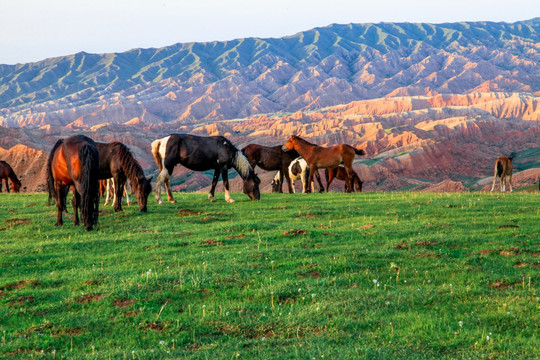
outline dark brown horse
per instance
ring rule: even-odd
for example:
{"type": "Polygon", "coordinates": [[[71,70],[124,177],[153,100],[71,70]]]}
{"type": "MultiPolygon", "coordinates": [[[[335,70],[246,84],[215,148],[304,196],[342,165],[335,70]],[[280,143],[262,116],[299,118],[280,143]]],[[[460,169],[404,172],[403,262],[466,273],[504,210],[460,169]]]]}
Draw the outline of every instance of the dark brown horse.
{"type": "Polygon", "coordinates": [[[347,175],[345,181],[349,192],[352,190],[351,179],[353,171],[352,165],[355,155],[364,155],[365,152],[346,144],[336,145],[329,147],[323,147],[310,143],[303,139],[297,136],[292,136],[282,147],[283,151],[296,150],[306,161],[310,169],[308,184],[313,180],[315,174],[322,192],[324,187],[321,181],[318,168],[334,168],[341,164],[344,165],[347,175]]]}
{"type": "Polygon", "coordinates": [[[143,170],[140,165],[135,159],[128,148],[123,144],[119,142],[104,143],[96,142],[99,153],[99,162],[100,166],[99,175],[99,179],[106,179],[113,178],[116,195],[114,205],[114,211],[122,211],[121,207],[123,192],[128,177],[136,195],[140,212],[147,212],[147,202],[148,196],[152,190],[150,179],[145,178],[143,170]]]}
{"type": "Polygon", "coordinates": [[[99,172],[99,153],[94,141],[83,135],[75,135],[64,139],[58,140],[51,151],[47,163],[47,181],[49,193],[49,198],[54,197],[57,208],[57,219],[56,226],[63,225],[62,213],[66,208],[66,197],[71,185],[74,189],[74,195],[72,201],[74,213],[74,225],[79,225],[78,208],[80,207],[83,222],[87,231],[91,230],[97,223],[99,212],[99,186],[98,182],[99,172]]]}
{"type": "Polygon", "coordinates": [[[203,137],[185,134],[172,134],[164,138],[152,142],[152,152],[156,160],[160,173],[156,181],[156,201],[161,202],[161,184],[163,183],[167,191],[169,201],[176,202],[170,190],[170,177],[174,168],[178,164],[195,171],[201,171],[214,170],[212,186],[207,198],[215,202],[214,193],[218,180],[221,173],[225,190],[225,198],[227,202],[234,202],[229,193],[228,174],[228,169],[232,167],[237,171],[243,180],[243,191],[252,200],[260,200],[259,186],[260,180],[253,170],[244,154],[233,145],[229,140],[222,136],[203,137]]]}
{"type": "Polygon", "coordinates": [[[513,163],[512,165],[513,156],[506,157],[502,156],[496,159],[494,170],[494,175],[493,184],[490,192],[494,191],[497,177],[500,177],[500,188],[501,192],[505,192],[506,188],[506,177],[508,177],[508,181],[511,193],[513,191],[512,186],[512,181],[513,163]]]}
{"type": "Polygon", "coordinates": [[[253,170],[257,166],[264,170],[269,171],[278,170],[280,175],[279,182],[279,192],[282,193],[283,175],[286,179],[288,184],[289,194],[294,192],[288,170],[290,163],[300,155],[294,150],[286,152],[282,151],[282,146],[269,147],[256,144],[250,144],[242,149],[242,151],[248,160],[253,170]]]}
{"type": "Polygon", "coordinates": [[[0,192],[2,192],[2,180],[4,180],[7,192],[9,193],[10,189],[8,183],[8,179],[10,179],[12,184],[12,188],[15,193],[19,192],[21,185],[20,181],[11,167],[8,163],[4,161],[0,161],[0,192]]]}
{"type": "MultiPolygon", "coordinates": [[[[345,181],[347,175],[344,166],[339,166],[335,168],[325,169],[325,176],[327,184],[326,190],[328,193],[330,185],[334,179],[345,181]]],[[[352,179],[353,187],[352,191],[362,192],[362,187],[363,183],[360,179],[357,173],[353,169],[352,175],[352,179]]],[[[346,192],[348,191],[347,184],[345,183],[344,191],[346,192]]]]}

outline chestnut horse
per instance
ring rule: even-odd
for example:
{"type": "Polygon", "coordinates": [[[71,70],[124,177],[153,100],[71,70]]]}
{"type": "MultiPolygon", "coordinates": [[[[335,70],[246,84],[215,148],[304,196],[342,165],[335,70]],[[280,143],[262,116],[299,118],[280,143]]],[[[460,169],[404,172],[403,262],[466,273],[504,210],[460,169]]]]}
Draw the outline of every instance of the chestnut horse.
{"type": "MultiPolygon", "coordinates": [[[[335,168],[325,169],[325,176],[327,184],[326,190],[328,193],[330,185],[334,179],[345,180],[346,176],[346,172],[344,166],[339,166],[335,168]]],[[[352,191],[362,192],[362,187],[363,183],[360,179],[357,173],[353,169],[352,176],[352,181],[354,185],[352,191]]],[[[346,182],[344,190],[346,193],[348,189],[346,182]]]]}
{"type": "Polygon", "coordinates": [[[296,150],[306,161],[310,169],[308,184],[313,180],[313,175],[315,175],[319,184],[322,193],[324,187],[321,181],[318,168],[334,168],[341,164],[345,166],[346,174],[345,180],[347,187],[349,193],[352,190],[351,181],[353,171],[352,165],[355,155],[365,155],[364,151],[346,144],[336,145],[329,147],[322,147],[308,142],[294,134],[282,147],[283,151],[296,150]]]}
{"type": "Polygon", "coordinates": [[[7,192],[9,193],[10,189],[8,183],[8,179],[10,179],[12,184],[12,188],[14,192],[18,193],[22,184],[11,167],[8,163],[4,161],[0,161],[0,192],[2,192],[2,180],[4,180],[7,192]]]}
{"type": "Polygon", "coordinates": [[[496,181],[497,177],[500,177],[500,188],[501,192],[505,192],[506,188],[506,176],[508,176],[508,181],[511,193],[513,191],[512,186],[512,181],[513,163],[512,165],[513,156],[505,157],[503,156],[496,159],[494,170],[494,175],[493,184],[490,192],[494,191],[496,181]]]}
{"type": "Polygon", "coordinates": [[[114,202],[114,211],[122,211],[121,203],[126,181],[128,177],[135,192],[140,212],[147,212],[147,202],[148,196],[152,190],[150,179],[147,179],[144,175],[143,169],[125,145],[119,142],[104,143],[96,142],[96,145],[99,152],[99,162],[100,166],[99,179],[106,179],[113,178],[116,195],[114,202]]]}
{"type": "Polygon", "coordinates": [[[66,208],[66,198],[70,186],[74,186],[74,195],[72,201],[74,213],[74,225],[79,225],[78,208],[80,207],[83,222],[87,231],[92,230],[93,226],[97,224],[99,212],[99,153],[94,141],[83,135],[76,135],[64,139],[58,140],[51,151],[47,163],[47,180],[49,195],[49,200],[54,197],[57,209],[57,221],[55,226],[63,225],[62,213],[66,208]]]}
{"type": "Polygon", "coordinates": [[[243,180],[243,191],[252,200],[260,200],[259,186],[260,180],[253,170],[244,154],[233,145],[229,140],[222,136],[203,137],[185,134],[172,134],[164,138],[152,142],[152,151],[159,169],[160,173],[156,181],[156,201],[162,204],[161,195],[161,184],[163,183],[167,191],[168,199],[172,204],[176,202],[170,190],[170,177],[174,168],[178,164],[195,171],[205,171],[213,169],[214,173],[212,184],[208,197],[211,201],[215,201],[214,194],[218,179],[221,173],[225,190],[225,198],[227,202],[234,202],[229,193],[228,169],[232,167],[237,171],[243,180]]]}
{"type": "Polygon", "coordinates": [[[270,147],[254,144],[250,144],[242,149],[242,151],[248,160],[253,170],[257,166],[264,170],[271,171],[278,170],[280,175],[279,184],[279,192],[282,193],[283,175],[288,182],[289,194],[294,192],[288,170],[290,163],[300,155],[295,151],[284,152],[281,145],[270,147]]]}

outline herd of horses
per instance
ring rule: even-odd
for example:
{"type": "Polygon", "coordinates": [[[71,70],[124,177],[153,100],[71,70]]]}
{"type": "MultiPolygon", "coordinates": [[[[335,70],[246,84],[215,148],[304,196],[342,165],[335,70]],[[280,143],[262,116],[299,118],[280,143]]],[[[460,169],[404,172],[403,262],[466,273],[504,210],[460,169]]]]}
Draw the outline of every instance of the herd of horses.
{"type": "MultiPolygon", "coordinates": [[[[277,172],[272,182],[272,191],[281,192],[285,177],[290,194],[295,192],[293,181],[301,179],[303,192],[314,191],[314,176],[321,192],[329,190],[330,185],[334,179],[344,180],[344,192],[362,191],[362,182],[352,167],[355,156],[365,155],[365,151],[346,144],[324,147],[313,144],[297,136],[292,136],[282,145],[270,147],[251,143],[239,151],[227,138],[220,136],[205,137],[186,134],[172,134],[151,143],[151,150],[159,170],[155,190],[155,200],[162,204],[161,187],[165,187],[168,201],[176,203],[169,183],[174,168],[178,163],[193,171],[214,170],[212,185],[207,198],[215,202],[214,192],[220,175],[223,181],[226,202],[234,202],[229,192],[228,170],[233,167],[243,180],[243,192],[252,200],[260,200],[260,180],[254,170],[257,166],[264,170],[277,172]],[[325,169],[326,189],[321,180],[319,169],[325,169]]],[[[95,141],[84,135],[75,135],[57,141],[49,154],[46,171],[49,201],[54,198],[57,210],[56,226],[64,225],[62,215],[66,209],[66,200],[69,189],[73,191],[72,205],[75,225],[79,224],[79,208],[85,229],[89,231],[97,224],[99,213],[100,182],[109,181],[109,186],[114,189],[114,211],[121,211],[123,193],[129,179],[141,212],[146,212],[148,196],[152,190],[151,179],[145,176],[142,168],[126,146],[119,142],[104,143],[95,141]]],[[[512,157],[500,157],[496,160],[492,192],[498,176],[501,180],[501,191],[505,191],[505,178],[507,177],[512,192],[512,157]]],[[[10,165],[0,160],[0,193],[3,179],[9,193],[8,178],[12,183],[13,191],[18,192],[22,185],[10,165]]]]}

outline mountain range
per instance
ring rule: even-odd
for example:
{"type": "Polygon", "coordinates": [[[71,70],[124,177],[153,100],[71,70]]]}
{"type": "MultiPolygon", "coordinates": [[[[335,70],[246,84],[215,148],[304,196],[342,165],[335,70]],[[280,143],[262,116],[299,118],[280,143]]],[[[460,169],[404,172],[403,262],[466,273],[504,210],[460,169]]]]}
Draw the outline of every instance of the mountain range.
{"type": "MultiPolygon", "coordinates": [[[[252,142],[270,145],[285,141],[290,134],[300,134],[321,145],[345,142],[357,144],[368,152],[368,159],[357,160],[355,167],[369,183],[367,189],[389,190],[426,187],[450,178],[471,187],[492,171],[492,157],[504,153],[523,154],[522,171],[540,165],[537,153],[540,115],[540,18],[513,23],[473,22],[436,24],[394,23],[334,25],[314,29],[283,38],[248,38],[222,42],[178,44],[158,49],[135,49],[124,53],[102,54],[81,53],[27,64],[0,65],[0,145],[6,150],[18,144],[46,152],[58,137],[82,132],[104,141],[121,140],[130,145],[149,173],[155,169],[148,146],[151,140],[173,132],[228,136],[240,147],[252,142]]],[[[206,175],[188,176],[178,169],[177,188],[191,190],[206,186],[206,175]]]]}

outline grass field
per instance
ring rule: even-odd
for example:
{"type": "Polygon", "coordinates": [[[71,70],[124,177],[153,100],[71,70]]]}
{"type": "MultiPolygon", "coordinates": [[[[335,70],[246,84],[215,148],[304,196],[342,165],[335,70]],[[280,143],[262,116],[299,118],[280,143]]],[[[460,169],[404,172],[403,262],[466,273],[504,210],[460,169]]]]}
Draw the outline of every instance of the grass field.
{"type": "Polygon", "coordinates": [[[0,204],[0,358],[95,359],[414,359],[535,359],[539,353],[540,195],[516,193],[423,194],[419,193],[307,194],[262,194],[261,202],[250,202],[244,194],[235,194],[236,204],[227,204],[219,193],[217,203],[210,203],[203,193],[177,194],[178,205],[149,203],[149,212],[141,215],[133,205],[120,214],[102,205],[97,231],[88,232],[72,226],[71,209],[62,228],[55,228],[55,208],[46,206],[46,194],[1,194],[0,204]]]}

